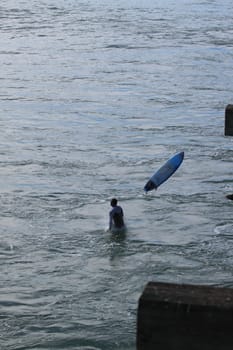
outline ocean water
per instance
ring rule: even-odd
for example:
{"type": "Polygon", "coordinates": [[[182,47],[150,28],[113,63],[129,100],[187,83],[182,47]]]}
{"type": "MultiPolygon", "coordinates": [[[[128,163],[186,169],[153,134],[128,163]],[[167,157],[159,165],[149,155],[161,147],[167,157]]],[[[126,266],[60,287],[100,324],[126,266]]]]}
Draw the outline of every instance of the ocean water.
{"type": "Polygon", "coordinates": [[[233,193],[233,137],[224,137],[224,115],[226,105],[233,102],[232,70],[233,52],[232,2],[228,0],[56,0],[2,0],[0,6],[0,228],[0,258],[1,274],[0,297],[0,350],[44,349],[89,350],[136,350],[136,323],[138,299],[148,281],[205,284],[233,287],[233,226],[232,217],[233,203],[225,198],[226,194],[233,193]],[[174,176],[157,190],[145,195],[143,189],[145,182],[168,158],[180,151],[186,152],[184,162],[174,176]],[[124,210],[128,229],[126,235],[116,237],[106,232],[111,197],[117,197],[124,210]]]}

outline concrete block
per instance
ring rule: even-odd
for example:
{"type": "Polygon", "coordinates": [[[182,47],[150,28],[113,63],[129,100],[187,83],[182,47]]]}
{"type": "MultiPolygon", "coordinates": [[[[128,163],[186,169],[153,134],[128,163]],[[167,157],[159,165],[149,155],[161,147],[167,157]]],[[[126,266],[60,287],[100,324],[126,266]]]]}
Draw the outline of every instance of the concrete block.
{"type": "Polygon", "coordinates": [[[149,282],[139,300],[137,324],[137,350],[233,350],[233,289],[208,286],[189,285],[149,282]]]}
{"type": "Polygon", "coordinates": [[[233,136],[233,106],[232,104],[228,104],[225,110],[225,136],[233,136]]]}

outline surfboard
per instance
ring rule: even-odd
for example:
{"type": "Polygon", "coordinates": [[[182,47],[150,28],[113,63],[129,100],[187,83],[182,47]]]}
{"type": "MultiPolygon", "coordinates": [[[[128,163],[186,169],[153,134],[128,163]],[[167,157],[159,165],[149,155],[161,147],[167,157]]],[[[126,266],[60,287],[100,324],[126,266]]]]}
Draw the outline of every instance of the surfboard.
{"type": "Polygon", "coordinates": [[[144,191],[147,192],[156,189],[170,177],[171,177],[181,164],[184,158],[184,152],[180,152],[171,158],[160,168],[159,168],[149,180],[144,187],[144,191]]]}

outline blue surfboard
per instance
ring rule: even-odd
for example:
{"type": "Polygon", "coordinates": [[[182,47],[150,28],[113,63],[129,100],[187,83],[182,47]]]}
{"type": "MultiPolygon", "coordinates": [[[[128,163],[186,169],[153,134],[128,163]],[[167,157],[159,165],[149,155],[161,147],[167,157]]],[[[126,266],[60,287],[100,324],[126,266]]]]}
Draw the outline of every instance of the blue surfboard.
{"type": "Polygon", "coordinates": [[[168,160],[161,168],[157,170],[154,174],[149,180],[144,187],[144,191],[148,192],[149,191],[156,189],[171,176],[172,176],[174,172],[178,169],[182,162],[184,158],[184,152],[180,152],[168,160]]]}

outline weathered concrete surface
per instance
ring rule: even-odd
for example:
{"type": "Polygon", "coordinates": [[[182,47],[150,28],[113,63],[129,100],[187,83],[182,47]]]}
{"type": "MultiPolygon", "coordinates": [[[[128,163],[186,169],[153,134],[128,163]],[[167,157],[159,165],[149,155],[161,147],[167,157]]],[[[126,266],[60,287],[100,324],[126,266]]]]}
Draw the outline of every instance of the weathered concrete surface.
{"type": "Polygon", "coordinates": [[[233,106],[232,104],[228,104],[225,110],[225,135],[228,136],[233,136],[233,106]]]}
{"type": "Polygon", "coordinates": [[[233,289],[213,287],[209,286],[183,285],[149,282],[139,300],[137,327],[137,350],[233,350],[233,289]]]}

